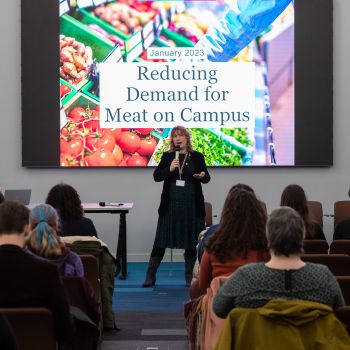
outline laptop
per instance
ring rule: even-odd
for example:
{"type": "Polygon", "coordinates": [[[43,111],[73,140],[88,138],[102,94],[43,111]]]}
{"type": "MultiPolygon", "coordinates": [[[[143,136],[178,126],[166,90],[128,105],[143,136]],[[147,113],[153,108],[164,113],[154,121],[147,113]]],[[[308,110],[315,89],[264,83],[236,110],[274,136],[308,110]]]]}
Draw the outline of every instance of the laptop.
{"type": "Polygon", "coordinates": [[[29,189],[8,189],[10,190],[5,190],[4,196],[6,201],[18,201],[24,205],[28,205],[30,203],[31,191],[33,190],[29,189]]]}

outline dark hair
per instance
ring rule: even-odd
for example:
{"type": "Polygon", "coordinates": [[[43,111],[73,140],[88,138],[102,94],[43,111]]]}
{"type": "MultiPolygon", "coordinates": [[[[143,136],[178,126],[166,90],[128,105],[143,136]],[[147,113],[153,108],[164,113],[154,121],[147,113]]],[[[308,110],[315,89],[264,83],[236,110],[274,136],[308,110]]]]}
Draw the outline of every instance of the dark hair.
{"type": "Polygon", "coordinates": [[[249,192],[255,193],[254,191],[250,186],[245,184],[238,183],[231,187],[231,190],[230,188],[229,192],[237,190],[245,190],[249,192]]]}
{"type": "Polygon", "coordinates": [[[0,204],[4,202],[5,200],[5,198],[2,192],[0,190],[0,204]]]}
{"type": "Polygon", "coordinates": [[[71,186],[67,184],[61,183],[56,185],[50,190],[46,199],[46,204],[50,205],[56,209],[62,221],[63,220],[70,220],[81,219],[83,215],[83,210],[80,199],[79,195],[75,189],[71,186]]]}
{"type": "Polygon", "coordinates": [[[299,254],[303,253],[303,245],[305,230],[304,222],[300,215],[295,210],[290,207],[282,207],[273,211],[270,216],[267,225],[267,236],[269,248],[273,251],[275,255],[282,255],[286,256],[299,254]]]}
{"type": "Polygon", "coordinates": [[[16,201],[5,201],[0,204],[0,234],[19,234],[23,232],[26,225],[29,224],[29,214],[30,210],[20,203],[16,201]]]}
{"type": "Polygon", "coordinates": [[[295,184],[291,184],[286,187],[283,191],[281,197],[280,206],[287,206],[292,208],[297,211],[302,218],[304,222],[306,232],[305,239],[312,239],[316,232],[316,225],[311,219],[309,214],[309,210],[307,204],[307,198],[305,193],[302,187],[295,184]]]}
{"type": "Polygon", "coordinates": [[[215,234],[208,241],[206,248],[208,252],[213,254],[219,261],[223,263],[231,258],[235,255],[246,258],[250,250],[256,250],[262,252],[262,258],[266,258],[268,249],[266,235],[266,213],[261,202],[257,198],[253,192],[242,189],[236,188],[236,190],[230,190],[226,198],[221,216],[220,224],[218,229],[215,234]]]}

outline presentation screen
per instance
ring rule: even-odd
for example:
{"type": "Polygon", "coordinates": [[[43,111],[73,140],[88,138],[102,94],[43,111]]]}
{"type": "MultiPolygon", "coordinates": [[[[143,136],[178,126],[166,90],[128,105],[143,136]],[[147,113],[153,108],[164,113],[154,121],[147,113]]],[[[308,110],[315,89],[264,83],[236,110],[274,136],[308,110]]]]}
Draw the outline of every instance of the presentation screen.
{"type": "Polygon", "coordinates": [[[22,2],[22,156],[23,166],[46,167],[142,167],[156,166],[169,147],[170,130],[179,124],[190,130],[193,148],[203,153],[207,165],[215,167],[328,166],[332,164],[332,66],[331,51],[332,41],[330,1],[312,1],[321,11],[311,10],[310,1],[252,1],[248,0],[212,1],[177,1],[173,2],[126,0],[113,1],[89,0],[34,0],[35,6],[22,2]],[[29,37],[36,37],[41,44],[40,55],[35,49],[38,44],[29,43],[29,37]],[[311,34],[323,22],[322,31],[316,39],[311,34]],[[326,48],[322,58],[315,55],[326,48]],[[34,78],[40,68],[41,75],[34,78]],[[319,13],[319,18],[309,19],[319,13]],[[324,16],[329,20],[324,26],[324,16]],[[40,56],[40,64],[35,60],[40,56]]]}

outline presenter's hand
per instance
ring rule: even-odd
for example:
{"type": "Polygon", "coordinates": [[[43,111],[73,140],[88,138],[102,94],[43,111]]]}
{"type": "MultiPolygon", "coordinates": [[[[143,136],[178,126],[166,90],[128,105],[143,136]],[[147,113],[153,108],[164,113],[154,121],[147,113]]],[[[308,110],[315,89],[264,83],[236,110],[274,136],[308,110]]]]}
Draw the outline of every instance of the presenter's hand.
{"type": "Polygon", "coordinates": [[[172,172],[177,168],[179,168],[179,161],[178,159],[174,159],[171,164],[170,167],[170,172],[172,172]]]}
{"type": "Polygon", "coordinates": [[[199,180],[203,178],[205,176],[205,172],[203,170],[202,172],[198,174],[194,174],[193,176],[194,178],[199,180]]]}

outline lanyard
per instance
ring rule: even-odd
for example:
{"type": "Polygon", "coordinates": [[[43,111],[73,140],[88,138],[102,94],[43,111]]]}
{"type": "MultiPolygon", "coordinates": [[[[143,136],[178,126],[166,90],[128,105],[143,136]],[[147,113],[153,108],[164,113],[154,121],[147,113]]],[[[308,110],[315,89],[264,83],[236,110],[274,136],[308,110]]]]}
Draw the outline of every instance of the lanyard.
{"type": "Polygon", "coordinates": [[[180,181],[182,176],[183,170],[183,168],[187,159],[188,153],[186,153],[186,155],[182,164],[179,169],[180,181]]]}

